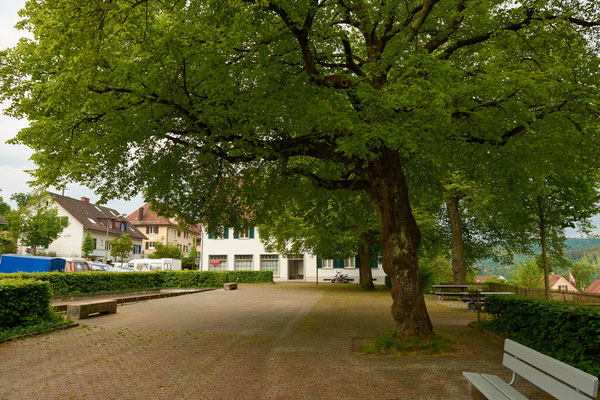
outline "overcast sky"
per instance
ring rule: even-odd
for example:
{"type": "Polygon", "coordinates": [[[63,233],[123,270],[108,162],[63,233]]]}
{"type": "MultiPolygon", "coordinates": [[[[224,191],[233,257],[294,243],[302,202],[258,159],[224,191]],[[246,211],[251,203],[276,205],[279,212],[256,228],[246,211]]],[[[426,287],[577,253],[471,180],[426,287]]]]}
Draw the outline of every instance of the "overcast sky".
{"type": "MultiPolygon", "coordinates": [[[[32,152],[27,146],[18,146],[6,144],[6,141],[14,137],[20,129],[28,125],[27,120],[17,120],[1,113],[0,118],[0,196],[14,208],[16,204],[10,200],[10,196],[15,193],[31,192],[31,187],[26,183],[33,178],[24,171],[34,169],[34,165],[29,159],[32,152]]],[[[20,37],[26,36],[27,32],[20,31],[14,28],[15,24],[19,21],[18,10],[24,7],[26,0],[0,0],[0,49],[5,49],[14,46],[20,37]]],[[[117,200],[110,201],[107,205],[121,213],[131,213],[144,204],[140,196],[131,201],[117,200]]],[[[76,198],[89,197],[94,204],[100,198],[91,189],[74,184],[70,184],[65,192],[66,196],[76,198]]],[[[0,106],[3,111],[7,104],[3,102],[0,106]]],[[[51,192],[56,188],[50,188],[51,192]]]]}
{"type": "MultiPolygon", "coordinates": [[[[31,189],[26,182],[32,179],[25,171],[35,168],[29,158],[33,152],[25,146],[17,146],[4,143],[15,136],[21,128],[27,126],[27,121],[11,118],[1,113],[0,118],[0,196],[14,208],[15,203],[9,200],[11,195],[15,193],[29,192],[31,189]]],[[[0,0],[0,49],[4,49],[15,45],[20,37],[25,36],[25,32],[16,30],[14,26],[20,18],[17,13],[25,4],[26,0],[0,0]]],[[[119,200],[110,201],[107,205],[121,213],[131,213],[144,204],[140,196],[129,201],[119,200]]],[[[72,183],[64,194],[74,198],[89,197],[94,204],[100,198],[92,190],[72,183]]],[[[576,231],[568,229],[566,234],[570,237],[582,237],[576,231]]],[[[600,215],[593,218],[596,226],[600,226],[600,215]]],[[[1,104],[3,110],[7,104],[1,104]]],[[[597,228],[596,232],[600,233],[597,228]]]]}

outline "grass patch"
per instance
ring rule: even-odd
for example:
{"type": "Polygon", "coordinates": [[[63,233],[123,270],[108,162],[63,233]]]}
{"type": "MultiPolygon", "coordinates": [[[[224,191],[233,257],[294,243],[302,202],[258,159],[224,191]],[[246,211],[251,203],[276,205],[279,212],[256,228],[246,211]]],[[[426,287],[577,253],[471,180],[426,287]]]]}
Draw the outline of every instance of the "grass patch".
{"type": "Polygon", "coordinates": [[[454,346],[456,342],[455,338],[440,334],[436,334],[431,338],[411,338],[402,340],[398,339],[395,331],[381,334],[361,345],[360,350],[365,353],[372,354],[388,354],[411,355],[446,355],[454,352],[454,346]]]}
{"type": "Polygon", "coordinates": [[[27,322],[26,324],[14,327],[6,328],[0,328],[0,341],[4,341],[14,337],[27,336],[31,336],[50,331],[57,328],[73,324],[72,320],[65,319],[62,314],[60,314],[54,311],[51,311],[43,318],[34,319],[27,322]]]}

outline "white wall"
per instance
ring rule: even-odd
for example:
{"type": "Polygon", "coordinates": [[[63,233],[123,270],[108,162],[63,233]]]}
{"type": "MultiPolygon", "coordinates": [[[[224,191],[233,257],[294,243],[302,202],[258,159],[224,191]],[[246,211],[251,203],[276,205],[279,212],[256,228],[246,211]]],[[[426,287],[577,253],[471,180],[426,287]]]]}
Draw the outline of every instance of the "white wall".
{"type": "MultiPolygon", "coordinates": [[[[240,238],[235,240],[233,237],[233,229],[230,228],[228,239],[208,239],[208,232],[203,228],[202,240],[201,265],[201,270],[209,270],[209,256],[214,255],[227,255],[227,270],[234,270],[235,255],[252,255],[253,270],[260,270],[260,256],[274,253],[266,251],[259,238],[259,234],[257,229],[255,229],[255,237],[251,239],[240,238]]],[[[359,272],[358,268],[321,268],[317,269],[317,257],[306,252],[303,256],[303,280],[309,282],[315,282],[317,279],[317,272],[319,282],[330,279],[335,275],[337,271],[341,271],[358,282],[359,276],[359,272]]],[[[279,254],[279,274],[274,276],[274,281],[287,281],[289,276],[288,265],[288,259],[279,254]]],[[[385,275],[380,265],[378,268],[372,268],[373,278],[376,278],[375,284],[383,284],[385,275]]]]}
{"type": "Polygon", "coordinates": [[[63,230],[58,239],[51,243],[46,251],[51,252],[55,252],[58,257],[81,257],[81,247],[83,239],[85,236],[83,225],[68,213],[63,207],[58,204],[54,204],[59,217],[67,216],[68,218],[69,225],[63,230]]]}

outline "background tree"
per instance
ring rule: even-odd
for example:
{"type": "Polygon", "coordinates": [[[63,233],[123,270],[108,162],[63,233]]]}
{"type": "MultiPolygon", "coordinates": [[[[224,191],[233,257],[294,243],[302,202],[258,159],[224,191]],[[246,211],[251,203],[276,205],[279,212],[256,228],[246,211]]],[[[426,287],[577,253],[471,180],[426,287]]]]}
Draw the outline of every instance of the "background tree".
{"type": "Polygon", "coordinates": [[[544,288],[544,273],[537,263],[534,259],[528,258],[522,264],[517,262],[517,269],[512,273],[510,283],[519,286],[529,288],[544,288]]]}
{"type": "Polygon", "coordinates": [[[0,197],[0,215],[4,215],[8,213],[11,209],[9,205],[0,197]]]}
{"type": "Polygon", "coordinates": [[[153,259],[166,258],[183,259],[184,257],[182,252],[180,248],[175,245],[168,244],[164,244],[160,242],[155,242],[155,249],[148,257],[153,259]]]}
{"type": "Polygon", "coordinates": [[[16,253],[17,249],[17,246],[13,241],[8,238],[0,236],[0,255],[5,254],[12,254],[16,253]]]}
{"type": "Polygon", "coordinates": [[[11,236],[17,241],[24,245],[32,248],[33,255],[36,255],[38,247],[46,247],[59,237],[61,232],[69,225],[67,217],[58,217],[58,211],[54,206],[55,202],[47,193],[39,192],[30,196],[29,202],[23,207],[17,210],[12,211],[7,214],[6,218],[11,236]]]}
{"type": "Polygon", "coordinates": [[[588,287],[591,282],[591,278],[596,268],[589,262],[584,260],[575,262],[571,266],[570,271],[575,279],[576,286],[580,291],[584,291],[588,287]]]}
{"type": "Polygon", "coordinates": [[[83,242],[82,243],[82,247],[81,251],[82,253],[82,257],[86,258],[86,259],[90,257],[91,254],[94,250],[94,242],[92,237],[89,231],[87,231],[86,235],[83,242]]]}
{"type": "Polygon", "coordinates": [[[133,243],[131,237],[127,234],[122,234],[118,238],[111,240],[111,256],[116,260],[117,257],[120,257],[121,263],[125,263],[133,249],[133,243]]]}
{"type": "MultiPolygon", "coordinates": [[[[233,201],[252,176],[259,181],[277,173],[308,177],[317,186],[330,190],[357,190],[366,193],[381,220],[381,243],[385,254],[382,267],[392,282],[392,312],[399,338],[433,334],[420,285],[417,260],[421,235],[411,207],[411,188],[423,183],[412,179],[421,171],[462,161],[465,169],[476,169],[484,154],[497,153],[499,158],[513,147],[526,150],[526,156],[536,160],[548,142],[567,141],[584,145],[598,136],[589,126],[598,125],[597,53],[588,40],[595,38],[600,12],[585,2],[559,0],[551,2],[512,1],[482,2],[443,0],[362,2],[304,0],[300,2],[239,0],[232,2],[90,2],[82,1],[28,2],[20,26],[33,32],[34,40],[21,40],[15,48],[1,54],[0,73],[2,99],[12,100],[7,113],[31,120],[14,141],[33,147],[37,181],[57,185],[74,180],[96,188],[104,200],[119,193],[132,195],[145,188],[152,203],[190,223],[205,220],[214,225],[226,225],[248,213],[233,201]]],[[[523,172],[523,164],[518,162],[506,168],[523,172]]],[[[263,196],[282,195],[275,186],[263,196]]],[[[562,151],[547,159],[565,158],[562,151]]]]}
{"type": "Polygon", "coordinates": [[[32,198],[36,196],[34,193],[15,193],[11,196],[11,200],[12,200],[17,204],[17,208],[21,208],[26,206],[27,205],[28,205],[32,198]]]}
{"type": "Polygon", "coordinates": [[[198,256],[197,250],[196,249],[196,245],[195,240],[192,244],[191,250],[190,251],[188,257],[184,257],[182,261],[182,267],[185,269],[196,270],[197,268],[196,259],[198,256]]]}

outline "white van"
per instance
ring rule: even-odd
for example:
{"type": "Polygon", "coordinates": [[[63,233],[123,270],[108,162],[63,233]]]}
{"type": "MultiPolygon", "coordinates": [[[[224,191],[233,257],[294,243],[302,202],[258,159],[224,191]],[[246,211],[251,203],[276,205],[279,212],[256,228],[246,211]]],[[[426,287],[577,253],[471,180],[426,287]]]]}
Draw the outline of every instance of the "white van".
{"type": "Polygon", "coordinates": [[[181,259],[172,259],[168,258],[160,259],[152,259],[148,258],[146,259],[133,259],[128,262],[126,266],[133,268],[137,271],[153,271],[157,270],[161,271],[168,270],[181,270],[182,268],[181,259]]]}

